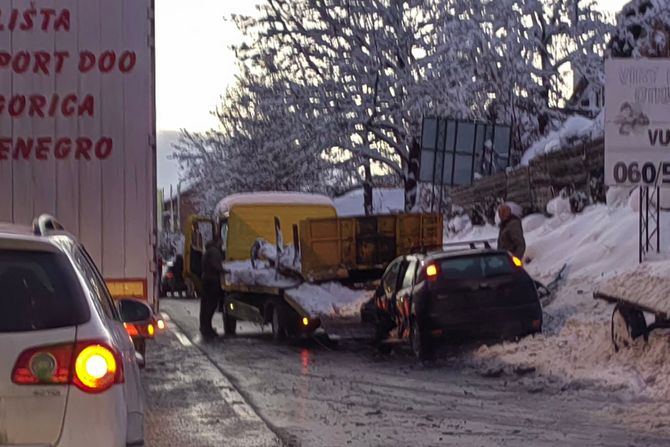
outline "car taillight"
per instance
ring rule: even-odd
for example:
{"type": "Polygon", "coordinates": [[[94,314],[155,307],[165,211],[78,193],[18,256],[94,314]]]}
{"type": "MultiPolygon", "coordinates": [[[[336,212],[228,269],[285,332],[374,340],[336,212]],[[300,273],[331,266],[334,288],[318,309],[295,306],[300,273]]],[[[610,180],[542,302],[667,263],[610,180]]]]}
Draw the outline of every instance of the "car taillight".
{"type": "Polygon", "coordinates": [[[122,362],[115,350],[103,344],[93,343],[86,345],[78,345],[74,368],[74,384],[83,391],[91,393],[98,393],[111,388],[114,384],[123,382],[123,377],[122,362]]]}
{"type": "Polygon", "coordinates": [[[146,324],[124,323],[124,327],[131,338],[153,338],[156,334],[157,328],[161,331],[165,329],[165,322],[162,320],[155,321],[157,320],[152,319],[152,321],[146,324]]]}
{"type": "Polygon", "coordinates": [[[437,265],[435,264],[428,264],[425,269],[426,278],[430,281],[436,281],[439,275],[439,270],[437,265]]]}
{"type": "Polygon", "coordinates": [[[118,352],[104,343],[92,341],[33,348],[26,350],[19,357],[12,372],[12,382],[18,385],[38,385],[73,384],[83,391],[90,393],[97,393],[105,391],[115,384],[124,382],[122,361],[118,352]]]}
{"type": "Polygon", "coordinates": [[[38,348],[34,348],[24,351],[19,357],[15,365],[12,375],[12,381],[16,384],[22,385],[57,384],[66,384],[70,383],[70,366],[74,349],[74,344],[65,344],[63,345],[49,346],[38,348]]]}

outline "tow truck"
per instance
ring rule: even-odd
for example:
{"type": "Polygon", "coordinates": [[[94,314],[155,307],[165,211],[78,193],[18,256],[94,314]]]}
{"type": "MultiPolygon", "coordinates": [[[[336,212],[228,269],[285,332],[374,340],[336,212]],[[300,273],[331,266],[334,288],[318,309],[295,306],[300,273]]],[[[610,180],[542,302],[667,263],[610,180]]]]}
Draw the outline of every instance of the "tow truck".
{"type": "MultiPolygon", "coordinates": [[[[223,314],[225,335],[235,335],[238,320],[271,325],[274,339],[278,341],[290,337],[310,335],[320,328],[327,333],[341,332],[344,327],[360,326],[359,306],[371,296],[384,269],[396,257],[424,247],[442,247],[443,219],[439,214],[404,214],[339,218],[331,198],[312,194],[270,192],[234,195],[223,199],[217,207],[213,218],[192,217],[186,231],[184,277],[195,278],[199,272],[201,255],[197,246],[188,242],[196,240],[203,234],[220,235],[223,243],[225,273],[220,280],[224,298],[220,308],[223,314]]],[[[350,329],[347,336],[355,336],[350,329]]]]}

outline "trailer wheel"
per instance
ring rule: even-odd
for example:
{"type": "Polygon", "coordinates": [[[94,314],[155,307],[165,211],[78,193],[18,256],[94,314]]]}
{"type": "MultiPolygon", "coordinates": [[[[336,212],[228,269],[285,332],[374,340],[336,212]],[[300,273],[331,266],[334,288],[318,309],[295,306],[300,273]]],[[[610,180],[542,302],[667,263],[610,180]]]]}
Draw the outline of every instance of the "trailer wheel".
{"type": "Polygon", "coordinates": [[[287,322],[285,306],[280,303],[278,303],[272,307],[272,327],[273,339],[277,342],[284,341],[287,337],[287,333],[286,320],[287,322]]]}
{"type": "Polygon", "coordinates": [[[237,319],[233,316],[229,314],[225,306],[224,305],[223,314],[223,318],[224,334],[227,336],[232,336],[236,335],[237,319]]]}
{"type": "Polygon", "coordinates": [[[647,326],[644,316],[642,312],[629,306],[617,304],[613,312],[611,324],[611,336],[613,345],[616,353],[622,349],[627,349],[633,346],[634,341],[641,336],[647,337],[647,326]]]}

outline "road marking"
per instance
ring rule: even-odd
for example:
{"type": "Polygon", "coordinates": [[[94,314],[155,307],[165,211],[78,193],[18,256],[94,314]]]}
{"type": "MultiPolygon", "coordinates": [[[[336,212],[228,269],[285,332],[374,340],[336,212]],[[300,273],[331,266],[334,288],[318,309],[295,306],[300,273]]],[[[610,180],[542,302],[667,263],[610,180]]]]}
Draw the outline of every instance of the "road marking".
{"type": "MultiPolygon", "coordinates": [[[[229,405],[241,420],[263,423],[262,420],[246,402],[242,396],[233,386],[226,377],[222,375],[220,381],[220,393],[224,401],[229,405]]],[[[182,345],[186,347],[194,347],[194,345],[188,337],[183,333],[179,329],[174,323],[169,328],[182,345]]],[[[170,315],[162,311],[162,318],[167,321],[171,321],[170,315]]],[[[207,355],[200,347],[195,347],[199,350],[211,361],[207,355]]],[[[215,363],[211,363],[215,366],[215,363]]]]}
{"type": "MultiPolygon", "coordinates": [[[[188,347],[192,347],[193,345],[189,338],[185,335],[174,325],[169,325],[169,329],[175,336],[183,346],[188,347]]],[[[170,315],[165,312],[161,312],[161,316],[164,321],[171,321],[170,315]]]]}

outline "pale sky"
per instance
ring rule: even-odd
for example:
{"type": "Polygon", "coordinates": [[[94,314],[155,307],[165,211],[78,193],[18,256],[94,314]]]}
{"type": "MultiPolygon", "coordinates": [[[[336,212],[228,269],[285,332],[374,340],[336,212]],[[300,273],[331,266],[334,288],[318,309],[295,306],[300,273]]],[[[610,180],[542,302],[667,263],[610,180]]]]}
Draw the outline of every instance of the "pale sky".
{"type": "Polygon", "coordinates": [[[255,6],[262,0],[156,0],[156,54],[157,128],[161,130],[178,130],[182,128],[195,131],[203,131],[216,126],[216,119],[209,114],[219,104],[219,98],[233,80],[235,72],[235,57],[229,46],[240,41],[241,37],[235,25],[223,19],[232,13],[249,15],[256,13],[255,6]]]}
{"type": "MultiPolygon", "coordinates": [[[[203,131],[216,126],[216,119],[209,114],[218,105],[220,97],[233,79],[236,72],[234,54],[227,47],[239,41],[241,37],[233,23],[223,21],[230,14],[255,14],[255,6],[263,0],[191,0],[187,2],[180,0],[157,0],[156,7],[157,124],[159,130],[177,130],[184,128],[194,131],[203,131]]],[[[603,10],[611,13],[619,10],[628,0],[597,0],[603,10]]]]}

